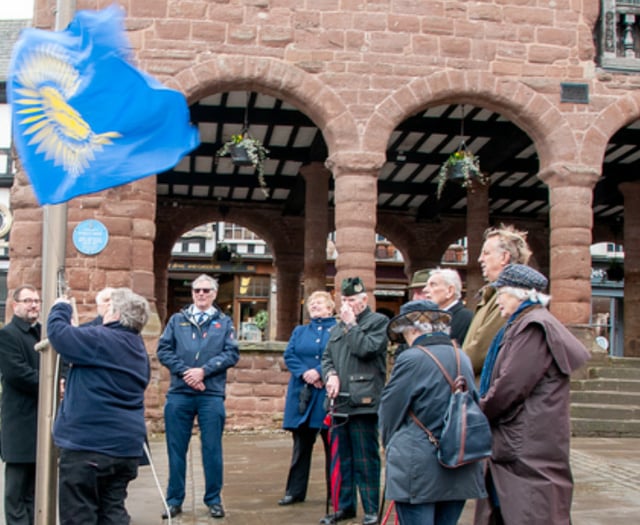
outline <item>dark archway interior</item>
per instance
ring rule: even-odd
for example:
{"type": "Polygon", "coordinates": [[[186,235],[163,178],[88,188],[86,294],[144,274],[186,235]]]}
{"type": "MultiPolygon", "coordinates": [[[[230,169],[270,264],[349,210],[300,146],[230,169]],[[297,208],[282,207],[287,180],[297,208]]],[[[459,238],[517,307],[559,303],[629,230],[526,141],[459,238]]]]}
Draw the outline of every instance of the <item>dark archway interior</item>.
{"type": "MultiPolygon", "coordinates": [[[[296,216],[304,214],[304,183],[299,171],[302,165],[313,162],[325,162],[327,149],[321,132],[310,119],[292,105],[268,95],[252,92],[234,91],[209,96],[190,106],[192,119],[199,127],[202,143],[174,169],[158,175],[158,199],[160,205],[169,205],[173,202],[213,201],[223,209],[239,204],[257,203],[278,210],[280,214],[296,216]],[[228,157],[216,158],[216,153],[225,141],[243,129],[246,122],[249,126],[249,132],[269,149],[269,157],[264,166],[269,197],[262,192],[252,167],[235,167],[228,157]]],[[[546,220],[548,212],[548,190],[537,177],[538,159],[533,143],[526,133],[498,113],[468,104],[452,104],[428,108],[402,122],[391,135],[386,153],[387,161],[380,172],[378,210],[414,215],[417,221],[437,221],[446,216],[464,216],[466,209],[467,190],[455,184],[447,184],[440,198],[436,196],[436,175],[441,165],[463,140],[468,148],[479,157],[482,171],[490,176],[490,212],[493,220],[546,220]]],[[[622,196],[617,186],[619,182],[640,179],[640,122],[635,122],[613,135],[607,150],[601,179],[594,190],[594,223],[603,230],[619,226],[623,212],[622,196]]],[[[328,205],[333,207],[333,186],[331,182],[328,205]]]]}

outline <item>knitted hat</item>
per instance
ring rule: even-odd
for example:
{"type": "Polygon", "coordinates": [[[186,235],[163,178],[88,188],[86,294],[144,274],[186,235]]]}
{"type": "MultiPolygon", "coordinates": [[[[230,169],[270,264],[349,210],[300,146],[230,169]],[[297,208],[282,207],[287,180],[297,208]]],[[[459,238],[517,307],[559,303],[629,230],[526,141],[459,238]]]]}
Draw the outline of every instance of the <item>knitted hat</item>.
{"type": "Polygon", "coordinates": [[[538,271],[526,265],[520,264],[509,264],[503,268],[496,281],[491,284],[496,288],[507,287],[520,288],[529,290],[533,289],[539,292],[544,292],[548,284],[548,279],[538,271]]]}
{"type": "Polygon", "coordinates": [[[351,278],[346,278],[342,281],[341,288],[341,294],[344,296],[351,296],[359,294],[365,292],[365,288],[362,280],[358,277],[351,278]]]}
{"type": "Polygon", "coordinates": [[[437,304],[431,301],[423,300],[416,300],[408,302],[401,306],[400,313],[389,321],[387,329],[387,336],[391,342],[401,342],[403,338],[402,334],[397,332],[397,329],[402,326],[412,326],[415,322],[432,324],[437,322],[449,324],[451,318],[450,314],[445,311],[441,310],[437,304]]]}

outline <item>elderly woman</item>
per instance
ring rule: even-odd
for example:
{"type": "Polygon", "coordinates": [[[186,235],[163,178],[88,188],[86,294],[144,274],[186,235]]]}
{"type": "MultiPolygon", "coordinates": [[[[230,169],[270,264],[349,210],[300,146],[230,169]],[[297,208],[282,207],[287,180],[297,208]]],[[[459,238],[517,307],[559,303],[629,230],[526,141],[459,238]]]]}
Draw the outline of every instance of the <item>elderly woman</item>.
{"type": "Polygon", "coordinates": [[[547,279],[537,271],[525,265],[512,264],[505,267],[493,285],[497,290],[500,313],[507,321],[492,342],[482,371],[480,388],[482,408],[491,423],[493,439],[492,455],[487,473],[487,486],[491,496],[476,506],[475,525],[493,524],[520,525],[569,525],[573,484],[569,461],[570,424],[569,415],[570,374],[589,359],[589,351],[545,308],[550,298],[543,293],[547,285],[547,279]]]}
{"type": "Polygon", "coordinates": [[[329,331],[337,322],[334,316],[335,306],[330,294],[324,291],[316,291],[307,298],[306,305],[311,319],[309,324],[299,326],[294,329],[284,354],[284,360],[291,374],[288,386],[284,413],[283,428],[292,432],[293,442],[293,452],[284,497],[278,501],[278,505],[288,505],[304,501],[307,490],[313,446],[319,431],[325,447],[325,474],[328,480],[329,453],[326,429],[322,430],[326,413],[323,406],[326,394],[321,375],[321,358],[329,337],[329,331]]]}
{"type": "MultiPolygon", "coordinates": [[[[431,301],[418,300],[407,303],[401,307],[400,314],[391,320],[388,326],[388,337],[393,343],[405,339],[409,347],[398,356],[389,381],[383,391],[379,412],[382,441],[386,451],[386,478],[385,499],[395,501],[396,509],[401,525],[455,525],[461,515],[466,499],[482,498],[486,496],[483,480],[483,463],[475,463],[452,469],[443,468],[436,458],[436,449],[426,434],[412,418],[412,414],[438,438],[444,426],[443,417],[446,411],[451,393],[449,384],[436,364],[419,346],[427,347],[435,355],[452,377],[456,376],[456,361],[455,352],[448,334],[450,315],[431,301]]],[[[461,372],[465,377],[470,388],[475,392],[473,371],[469,359],[461,353],[461,372]]]]}

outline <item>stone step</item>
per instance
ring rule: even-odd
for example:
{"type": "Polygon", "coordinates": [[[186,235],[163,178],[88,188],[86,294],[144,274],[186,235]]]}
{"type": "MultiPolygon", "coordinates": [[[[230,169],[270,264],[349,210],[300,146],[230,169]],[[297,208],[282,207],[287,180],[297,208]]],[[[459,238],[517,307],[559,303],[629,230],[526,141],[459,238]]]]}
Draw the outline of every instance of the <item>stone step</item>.
{"type": "Polygon", "coordinates": [[[570,413],[572,418],[583,419],[591,419],[596,420],[604,418],[611,420],[640,420],[640,405],[628,405],[596,404],[572,403],[570,407],[570,413]]]}
{"type": "Polygon", "coordinates": [[[640,380],[640,368],[630,367],[593,367],[589,369],[589,378],[606,378],[625,379],[640,380]]]}
{"type": "Polygon", "coordinates": [[[573,436],[586,437],[591,437],[595,436],[604,437],[636,437],[640,436],[640,420],[629,420],[593,419],[571,418],[571,431],[573,436]]]}
{"type": "Polygon", "coordinates": [[[600,378],[593,379],[571,380],[571,391],[613,391],[640,392],[640,380],[626,379],[600,378]]]}
{"type": "Polygon", "coordinates": [[[619,368],[640,368],[640,358],[610,357],[607,362],[612,366],[619,368]]]}
{"type": "Polygon", "coordinates": [[[605,404],[616,405],[620,404],[627,405],[635,405],[640,406],[640,392],[610,391],[601,391],[577,390],[571,392],[571,403],[592,404],[605,404]]]}

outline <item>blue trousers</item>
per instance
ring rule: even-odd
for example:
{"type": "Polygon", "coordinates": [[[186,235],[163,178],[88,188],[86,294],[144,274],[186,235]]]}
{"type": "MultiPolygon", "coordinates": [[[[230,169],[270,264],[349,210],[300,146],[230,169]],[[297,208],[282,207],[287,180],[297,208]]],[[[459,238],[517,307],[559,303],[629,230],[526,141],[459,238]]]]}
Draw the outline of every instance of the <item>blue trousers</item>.
{"type": "Polygon", "coordinates": [[[186,457],[196,415],[200,431],[201,451],[205,481],[204,503],[208,506],[221,503],[220,495],[223,484],[223,470],[222,437],[226,416],[223,397],[200,394],[182,394],[168,393],[164,410],[167,449],[169,462],[169,479],[166,499],[168,505],[181,506],[185,497],[186,457]]]}
{"type": "Polygon", "coordinates": [[[433,503],[417,504],[395,502],[395,506],[400,525],[456,525],[462,513],[465,503],[464,499],[459,501],[449,501],[433,503]]]}

